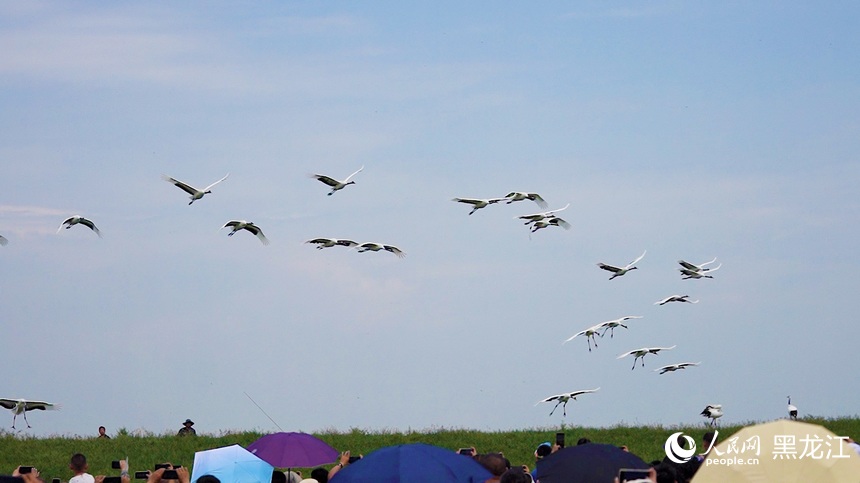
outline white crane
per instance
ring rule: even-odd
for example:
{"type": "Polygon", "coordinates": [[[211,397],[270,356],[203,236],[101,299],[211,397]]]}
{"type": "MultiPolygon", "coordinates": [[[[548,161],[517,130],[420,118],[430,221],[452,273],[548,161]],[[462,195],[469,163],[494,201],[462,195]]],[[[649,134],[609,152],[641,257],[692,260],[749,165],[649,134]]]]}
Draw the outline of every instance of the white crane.
{"type": "Polygon", "coordinates": [[[577,397],[583,394],[593,393],[599,390],[599,386],[598,388],[587,390],[582,390],[551,396],[542,400],[535,404],[536,407],[538,404],[554,401],[558,401],[549,415],[551,416],[557,408],[559,404],[563,404],[563,413],[566,417],[566,404],[571,400],[576,400],[577,397]]]}
{"type": "Polygon", "coordinates": [[[609,330],[612,338],[614,337],[614,328],[619,327],[628,328],[623,322],[634,319],[640,319],[644,316],[625,316],[620,318],[604,322],[598,325],[603,329],[602,338],[605,334],[607,330],[609,330]]]}
{"type": "Polygon", "coordinates": [[[464,198],[453,198],[452,201],[472,205],[473,209],[467,214],[471,215],[476,211],[480,209],[484,208],[492,204],[495,204],[505,200],[507,198],[492,198],[486,199],[464,198]]]}
{"type": "Polygon", "coordinates": [[[74,215],[64,220],[56,232],[59,233],[63,227],[64,228],[68,229],[77,224],[80,224],[89,228],[93,231],[101,238],[101,234],[99,230],[92,221],[82,216],[78,215],[74,215]]]}
{"type": "Polygon", "coordinates": [[[707,274],[711,272],[716,271],[721,267],[721,264],[716,267],[712,269],[702,269],[698,271],[691,270],[686,268],[678,269],[683,274],[682,279],[694,279],[709,278],[713,279],[713,276],[707,274]]]}
{"type": "Polygon", "coordinates": [[[722,405],[720,404],[708,404],[705,408],[700,414],[704,417],[711,419],[710,425],[715,428],[717,419],[723,416],[722,405]]]}
{"type": "Polygon", "coordinates": [[[0,246],[6,246],[8,243],[8,239],[0,235],[0,246]]]}
{"type": "Polygon", "coordinates": [[[685,268],[696,272],[704,270],[705,266],[716,262],[717,258],[715,257],[713,260],[699,264],[698,265],[687,262],[683,260],[678,260],[678,263],[685,268]]]}
{"type": "Polygon", "coordinates": [[[238,230],[246,230],[255,235],[264,245],[268,245],[269,241],[265,236],[260,228],[253,223],[245,220],[230,220],[220,229],[230,227],[233,229],[227,236],[233,236],[238,230]]]}
{"type": "Polygon", "coordinates": [[[18,415],[23,415],[26,424],[29,429],[31,427],[28,422],[26,416],[26,411],[37,410],[59,410],[61,406],[57,404],[40,401],[34,401],[23,399],[18,399],[0,398],[0,406],[1,406],[12,411],[13,415],[12,429],[15,429],[15,423],[18,415]]]}
{"type": "Polygon", "coordinates": [[[798,412],[798,411],[797,407],[791,404],[791,398],[792,397],[788,396],[788,411],[790,419],[795,420],[797,420],[798,412]]]}
{"type": "Polygon", "coordinates": [[[685,363],[670,364],[654,370],[656,373],[658,370],[660,375],[664,374],[668,372],[673,372],[679,370],[685,369],[691,366],[697,366],[701,364],[701,362],[694,363],[692,362],[683,362],[685,363]]]}
{"type": "Polygon", "coordinates": [[[510,204],[517,201],[531,200],[538,204],[541,208],[546,209],[548,205],[542,197],[538,193],[518,192],[510,192],[504,197],[508,199],[506,204],[510,204]]]}
{"type": "Polygon", "coordinates": [[[331,247],[338,246],[353,247],[358,245],[358,243],[354,241],[346,239],[326,238],[316,238],[314,239],[308,240],[304,243],[311,244],[315,244],[317,249],[329,248],[331,247]]]}
{"type": "Polygon", "coordinates": [[[633,365],[630,370],[635,369],[635,364],[636,360],[641,358],[642,365],[644,368],[644,358],[647,354],[651,353],[656,355],[659,351],[664,350],[669,350],[673,349],[677,346],[675,345],[669,347],[660,347],[642,348],[629,351],[618,356],[617,359],[620,359],[630,355],[635,355],[633,365]]]}
{"type": "Polygon", "coordinates": [[[226,179],[229,175],[229,172],[227,175],[202,189],[198,189],[174,178],[162,174],[162,179],[173,184],[189,194],[191,201],[187,204],[191,205],[195,201],[201,199],[206,194],[210,194],[213,187],[226,179]]]}
{"type": "Polygon", "coordinates": [[[647,250],[637,258],[625,266],[623,267],[618,267],[601,263],[597,264],[600,268],[614,273],[613,274],[609,281],[615,278],[623,275],[632,270],[637,269],[635,265],[637,263],[644,257],[647,252],[647,250]]]}
{"type": "Polygon", "coordinates": [[[535,221],[532,226],[531,231],[533,233],[541,229],[546,228],[550,226],[560,226],[566,230],[570,230],[571,226],[568,222],[557,216],[552,217],[539,220],[535,221]]]}
{"type": "Polygon", "coordinates": [[[345,180],[341,181],[335,179],[325,175],[315,174],[309,176],[331,187],[333,189],[328,193],[328,197],[332,195],[337,191],[342,189],[351,184],[355,184],[355,182],[351,180],[353,177],[364,169],[364,165],[356,171],[348,176],[345,180]]]}
{"type": "Polygon", "coordinates": [[[596,339],[593,338],[597,335],[599,335],[599,330],[603,327],[599,324],[583,330],[575,334],[567,339],[562,343],[563,345],[577,337],[583,335],[587,338],[589,352],[591,352],[591,345],[592,339],[594,342],[594,346],[597,347],[596,339]]]}
{"type": "Polygon", "coordinates": [[[672,295],[654,303],[654,305],[664,305],[671,302],[683,302],[688,303],[695,304],[699,302],[699,300],[691,301],[689,299],[690,295],[672,295]]]}
{"type": "Polygon", "coordinates": [[[404,258],[405,254],[402,250],[395,246],[386,244],[371,242],[367,242],[361,244],[354,247],[360,254],[367,251],[372,251],[377,252],[381,250],[384,250],[394,254],[400,258],[404,258]]]}
{"type": "Polygon", "coordinates": [[[552,218],[558,212],[562,211],[566,209],[570,206],[570,202],[562,208],[554,210],[538,213],[527,215],[523,215],[514,218],[517,219],[526,220],[524,224],[527,225],[542,220],[546,218],[552,218]]]}

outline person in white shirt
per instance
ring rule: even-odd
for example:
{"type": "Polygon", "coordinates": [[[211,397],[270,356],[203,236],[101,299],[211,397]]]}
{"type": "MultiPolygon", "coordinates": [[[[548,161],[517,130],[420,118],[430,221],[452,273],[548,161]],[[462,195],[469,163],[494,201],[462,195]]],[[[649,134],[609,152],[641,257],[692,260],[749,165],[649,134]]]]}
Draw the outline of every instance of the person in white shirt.
{"type": "Polygon", "coordinates": [[[71,458],[69,468],[76,474],[69,481],[69,483],[94,483],[95,480],[93,476],[87,473],[88,467],[86,457],[80,453],[76,453],[71,458]]]}

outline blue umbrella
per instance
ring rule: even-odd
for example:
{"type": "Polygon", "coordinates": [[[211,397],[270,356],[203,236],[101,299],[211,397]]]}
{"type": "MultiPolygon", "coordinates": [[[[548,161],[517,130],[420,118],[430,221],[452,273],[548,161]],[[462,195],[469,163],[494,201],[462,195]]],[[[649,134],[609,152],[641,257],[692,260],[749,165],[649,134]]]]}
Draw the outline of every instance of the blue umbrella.
{"type": "Polygon", "coordinates": [[[470,457],[458,454],[451,450],[420,443],[384,447],[347,466],[333,477],[332,483],[397,483],[401,482],[418,483],[482,483],[493,476],[490,472],[470,457]]]}
{"type": "Polygon", "coordinates": [[[191,481],[196,482],[199,477],[207,474],[215,476],[223,483],[271,483],[274,467],[237,444],[230,446],[197,452],[195,454],[191,481]]]}
{"type": "Polygon", "coordinates": [[[633,469],[648,469],[649,465],[635,455],[609,444],[588,443],[571,447],[563,448],[545,457],[537,462],[537,478],[542,483],[598,483],[602,482],[611,483],[622,468],[633,469]]]}

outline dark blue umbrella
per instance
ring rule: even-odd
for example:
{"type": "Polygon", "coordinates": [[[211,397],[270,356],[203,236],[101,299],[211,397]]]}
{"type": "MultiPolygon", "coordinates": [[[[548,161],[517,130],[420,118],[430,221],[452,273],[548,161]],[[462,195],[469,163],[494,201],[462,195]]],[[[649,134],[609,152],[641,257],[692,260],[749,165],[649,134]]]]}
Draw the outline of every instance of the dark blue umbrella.
{"type": "Polygon", "coordinates": [[[451,450],[420,443],[414,443],[387,447],[376,450],[344,468],[333,477],[332,483],[397,483],[401,482],[418,483],[482,483],[493,476],[490,472],[470,457],[458,454],[451,450]]]}
{"type": "Polygon", "coordinates": [[[612,483],[621,468],[640,469],[648,469],[649,465],[634,454],[624,451],[614,445],[593,443],[588,443],[562,449],[545,457],[537,462],[537,478],[543,483],[612,483]]]}

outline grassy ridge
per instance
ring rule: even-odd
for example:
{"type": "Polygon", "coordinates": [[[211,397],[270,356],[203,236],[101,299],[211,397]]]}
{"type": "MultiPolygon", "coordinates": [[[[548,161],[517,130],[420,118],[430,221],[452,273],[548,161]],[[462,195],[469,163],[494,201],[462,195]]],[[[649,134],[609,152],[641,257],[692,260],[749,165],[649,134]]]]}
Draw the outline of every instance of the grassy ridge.
{"type": "MultiPolygon", "coordinates": [[[[208,435],[180,438],[173,434],[140,436],[132,436],[122,430],[110,440],[72,437],[31,438],[0,431],[0,474],[8,474],[19,465],[36,466],[46,481],[56,477],[65,482],[72,476],[67,464],[72,453],[80,452],[87,456],[91,474],[118,475],[118,471],[109,468],[113,460],[129,457],[132,472],[152,469],[154,464],[167,461],[189,467],[193,465],[194,452],[234,444],[246,446],[263,435],[255,432],[231,433],[218,436],[208,435]]],[[[475,446],[479,452],[500,451],[515,465],[534,465],[533,451],[540,442],[554,440],[555,429],[542,429],[490,432],[461,429],[441,429],[407,433],[390,431],[375,432],[354,429],[348,432],[323,432],[315,435],[339,450],[351,450],[353,454],[367,454],[379,448],[394,445],[420,442],[452,449],[475,446]]],[[[594,442],[624,445],[647,462],[664,458],[663,445],[670,434],[680,430],[699,441],[707,429],[703,426],[689,427],[639,427],[618,426],[607,428],[569,428],[565,430],[567,445],[572,445],[583,436],[594,442]]],[[[860,418],[806,418],[802,421],[823,425],[837,435],[860,439],[860,418]]],[[[721,441],[729,437],[744,426],[744,425],[719,427],[721,441]]]]}

